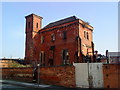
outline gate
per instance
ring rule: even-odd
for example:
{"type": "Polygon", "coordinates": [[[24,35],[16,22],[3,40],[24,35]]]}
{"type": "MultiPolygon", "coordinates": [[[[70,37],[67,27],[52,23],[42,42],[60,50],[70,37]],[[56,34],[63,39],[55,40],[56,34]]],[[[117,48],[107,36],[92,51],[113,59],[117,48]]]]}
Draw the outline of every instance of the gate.
{"type": "Polygon", "coordinates": [[[75,75],[76,83],[76,87],[87,88],[103,88],[104,87],[103,80],[103,74],[102,67],[102,63],[74,63],[75,69],[75,75]]]}

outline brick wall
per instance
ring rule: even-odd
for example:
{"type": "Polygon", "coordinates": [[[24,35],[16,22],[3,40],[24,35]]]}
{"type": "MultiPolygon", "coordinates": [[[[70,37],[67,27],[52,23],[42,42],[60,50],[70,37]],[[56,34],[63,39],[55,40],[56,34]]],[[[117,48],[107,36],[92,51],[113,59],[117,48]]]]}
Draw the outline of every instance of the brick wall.
{"type": "Polygon", "coordinates": [[[75,87],[76,86],[75,83],[75,67],[73,66],[60,66],[58,67],[42,67],[40,70],[40,79],[41,83],[55,85],[63,86],[68,87],[75,87]]]}
{"type": "MultiPolygon", "coordinates": [[[[54,85],[69,87],[75,87],[75,70],[74,66],[57,66],[55,67],[41,67],[40,70],[40,83],[54,85]]],[[[21,81],[28,82],[32,82],[33,80],[33,68],[2,68],[2,79],[16,80],[21,81]]],[[[38,77],[37,75],[36,77],[38,77]]]]}
{"type": "Polygon", "coordinates": [[[104,64],[103,67],[103,73],[104,77],[103,75],[104,79],[104,87],[107,88],[120,88],[120,65],[118,64],[104,64]]]}
{"type": "Polygon", "coordinates": [[[53,59],[53,65],[62,65],[63,63],[62,55],[63,51],[61,50],[66,49],[68,49],[69,55],[69,62],[71,65],[74,61],[75,63],[76,57],[76,55],[75,54],[78,49],[77,46],[77,42],[76,37],[78,34],[77,35],[78,30],[78,26],[77,21],[76,21],[69,23],[59,26],[59,29],[58,26],[54,27],[53,26],[50,30],[52,31],[49,31],[49,29],[45,29],[44,31],[40,31],[43,33],[39,33],[41,34],[35,36],[35,40],[36,39],[34,43],[34,59],[32,60],[36,60],[32,62],[34,62],[38,60],[40,60],[40,51],[44,51],[45,53],[45,64],[46,66],[50,66],[49,63],[50,65],[49,60],[52,59],[53,59]],[[52,54],[50,48],[51,46],[55,46],[54,53],[55,54],[52,54]],[[63,31],[66,31],[66,35],[67,39],[63,40],[63,31]],[[50,41],[52,40],[51,35],[54,34],[55,34],[55,41],[50,41]],[[41,44],[41,37],[44,36],[44,43],[41,44]],[[72,25],[69,25],[70,24],[72,25]],[[63,28],[60,28],[61,27],[63,28]],[[45,32],[46,31],[48,32],[45,32]]]}
{"type": "MultiPolygon", "coordinates": [[[[40,17],[34,14],[30,14],[32,15],[26,16],[26,32],[25,30],[26,34],[26,42],[25,55],[25,59],[28,60],[33,60],[34,59],[33,55],[33,51],[34,39],[37,33],[35,32],[39,32],[37,31],[41,29],[41,25],[42,17],[40,17]]],[[[25,61],[28,62],[30,61],[25,61]]]]}
{"type": "Polygon", "coordinates": [[[2,68],[2,79],[8,79],[15,80],[28,82],[32,82],[33,80],[33,68],[2,68]]]}

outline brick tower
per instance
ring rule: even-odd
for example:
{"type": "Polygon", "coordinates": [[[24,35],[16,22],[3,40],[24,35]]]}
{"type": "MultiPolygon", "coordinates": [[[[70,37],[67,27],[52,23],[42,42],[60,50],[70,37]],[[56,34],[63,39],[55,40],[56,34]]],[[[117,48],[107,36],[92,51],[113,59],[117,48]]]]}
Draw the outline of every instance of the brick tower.
{"type": "Polygon", "coordinates": [[[26,36],[26,43],[25,47],[26,45],[25,50],[25,59],[27,63],[33,63],[31,62],[34,58],[33,57],[34,43],[35,36],[40,29],[41,29],[42,17],[39,16],[34,14],[31,14],[25,17],[26,19],[26,32],[25,30],[26,36]]]}

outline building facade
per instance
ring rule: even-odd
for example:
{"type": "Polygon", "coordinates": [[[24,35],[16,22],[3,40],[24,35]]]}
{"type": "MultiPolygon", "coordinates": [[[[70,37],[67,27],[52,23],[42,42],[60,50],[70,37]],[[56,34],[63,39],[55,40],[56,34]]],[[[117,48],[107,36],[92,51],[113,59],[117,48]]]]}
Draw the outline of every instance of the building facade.
{"type": "Polygon", "coordinates": [[[43,66],[53,66],[66,65],[73,64],[73,62],[77,62],[79,63],[86,62],[84,58],[85,57],[87,56],[91,62],[94,62],[94,46],[92,34],[93,30],[93,27],[87,23],[80,19],[75,16],[70,17],[54,22],[50,23],[44,27],[42,29],[41,27],[42,21],[42,17],[39,16],[34,14],[29,14],[31,15],[26,16],[26,42],[25,55],[25,59],[26,61],[35,65],[39,63],[43,66]]]}
{"type": "Polygon", "coordinates": [[[107,56],[108,58],[109,63],[112,64],[119,64],[120,62],[120,52],[108,52],[107,56]]]}

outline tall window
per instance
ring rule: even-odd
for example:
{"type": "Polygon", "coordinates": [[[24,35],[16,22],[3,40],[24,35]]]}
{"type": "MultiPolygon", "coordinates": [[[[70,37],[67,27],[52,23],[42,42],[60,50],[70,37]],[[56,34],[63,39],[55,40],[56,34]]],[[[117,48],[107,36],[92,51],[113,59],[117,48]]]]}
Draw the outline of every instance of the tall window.
{"type": "Polygon", "coordinates": [[[84,37],[86,40],[86,31],[84,31],[84,37]]]}
{"type": "Polygon", "coordinates": [[[69,54],[68,49],[63,49],[62,53],[63,63],[63,64],[67,65],[65,64],[69,64],[69,54]]]}
{"type": "Polygon", "coordinates": [[[89,33],[85,31],[84,32],[84,38],[89,40],[89,33]]]}
{"type": "Polygon", "coordinates": [[[52,40],[50,41],[55,41],[55,34],[52,34],[51,36],[52,40]]]}
{"type": "Polygon", "coordinates": [[[88,49],[87,47],[87,56],[89,54],[88,49]]]}
{"type": "Polygon", "coordinates": [[[38,22],[36,25],[36,28],[38,28],[38,22]]]}
{"type": "Polygon", "coordinates": [[[41,36],[41,44],[44,43],[44,36],[41,36]]]}
{"type": "Polygon", "coordinates": [[[43,65],[41,66],[45,65],[45,53],[46,52],[42,51],[40,53],[40,65],[43,65]]]}
{"type": "Polygon", "coordinates": [[[67,39],[67,34],[66,36],[67,32],[65,31],[63,31],[63,38],[64,40],[67,39]]]}
{"type": "Polygon", "coordinates": [[[87,38],[89,41],[89,35],[87,31],[87,38]]]}
{"type": "Polygon", "coordinates": [[[49,59],[48,64],[49,66],[53,66],[54,64],[54,54],[55,56],[54,49],[55,51],[55,46],[51,46],[49,52],[49,59]]]}
{"type": "Polygon", "coordinates": [[[30,22],[28,22],[28,28],[30,28],[30,22]]]}

